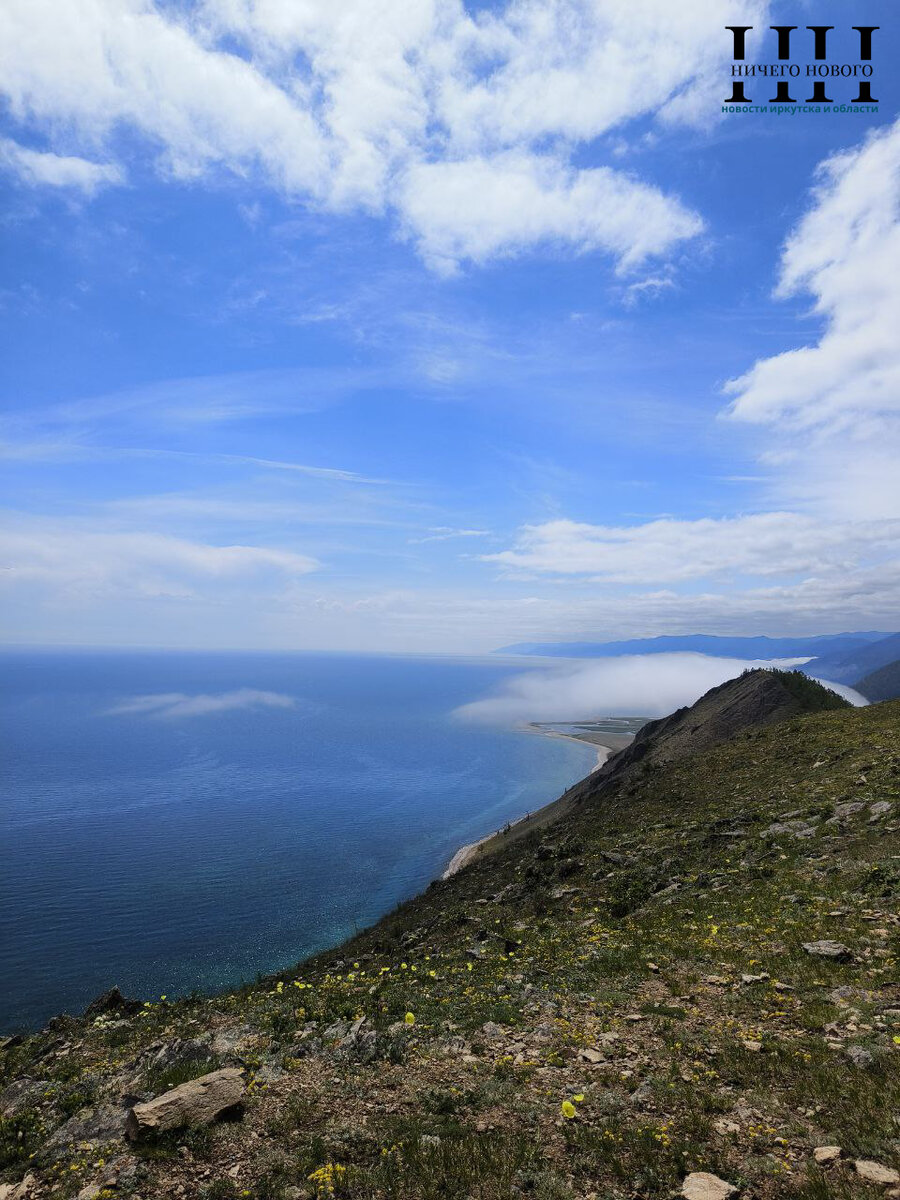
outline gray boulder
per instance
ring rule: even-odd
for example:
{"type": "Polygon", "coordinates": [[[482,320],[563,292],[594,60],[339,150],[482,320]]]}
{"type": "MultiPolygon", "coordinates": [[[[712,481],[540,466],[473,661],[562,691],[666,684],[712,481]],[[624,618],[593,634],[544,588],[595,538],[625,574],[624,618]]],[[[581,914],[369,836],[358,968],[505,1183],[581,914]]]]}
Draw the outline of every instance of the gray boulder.
{"type": "Polygon", "coordinates": [[[853,956],[852,952],[847,946],[832,940],[824,939],[811,942],[803,943],[803,949],[810,955],[838,961],[849,961],[853,956]]]}

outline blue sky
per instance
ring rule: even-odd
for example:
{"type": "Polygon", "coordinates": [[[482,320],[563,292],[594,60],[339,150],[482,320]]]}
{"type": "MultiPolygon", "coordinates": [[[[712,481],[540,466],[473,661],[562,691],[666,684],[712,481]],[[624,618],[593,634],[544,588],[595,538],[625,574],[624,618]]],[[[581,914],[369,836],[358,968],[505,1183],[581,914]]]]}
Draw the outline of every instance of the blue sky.
{"type": "MultiPolygon", "coordinates": [[[[0,298],[4,320],[5,606],[9,640],[46,643],[479,651],[517,640],[698,631],[775,634],[898,627],[900,395],[900,132],[896,123],[897,23],[888,4],[667,2],[460,7],[457,3],[299,6],[291,0],[76,0],[64,21],[49,0],[9,0],[0,16],[4,254],[0,298]],[[878,114],[721,115],[731,58],[724,23],[805,23],[833,23],[832,61],[856,61],[854,22],[881,23],[873,61],[878,114]]],[[[749,58],[775,59],[765,42],[749,58]]]]}

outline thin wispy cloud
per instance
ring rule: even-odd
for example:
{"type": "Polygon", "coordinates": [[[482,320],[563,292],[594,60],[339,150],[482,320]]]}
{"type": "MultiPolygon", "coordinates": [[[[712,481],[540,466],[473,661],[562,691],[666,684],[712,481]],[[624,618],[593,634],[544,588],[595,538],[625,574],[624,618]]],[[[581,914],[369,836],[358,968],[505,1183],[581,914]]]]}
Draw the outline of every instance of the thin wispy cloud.
{"type": "Polygon", "coordinates": [[[423,536],[408,539],[408,544],[424,544],[447,541],[462,538],[479,538],[491,536],[491,531],[482,529],[456,529],[449,527],[435,527],[423,536]]]}
{"type": "Polygon", "coordinates": [[[207,716],[228,712],[261,709],[287,709],[295,707],[295,699],[285,694],[246,688],[213,694],[201,694],[167,693],[139,695],[124,700],[106,711],[106,715],[142,715],[156,719],[169,720],[207,716]]]}

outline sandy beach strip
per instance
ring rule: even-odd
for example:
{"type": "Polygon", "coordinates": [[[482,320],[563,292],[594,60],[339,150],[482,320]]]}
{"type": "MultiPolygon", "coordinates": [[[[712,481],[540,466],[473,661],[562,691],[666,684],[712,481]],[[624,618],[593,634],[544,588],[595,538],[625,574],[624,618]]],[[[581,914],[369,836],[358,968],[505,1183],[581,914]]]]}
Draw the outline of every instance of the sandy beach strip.
{"type": "MultiPolygon", "coordinates": [[[[492,853],[518,836],[549,823],[559,815],[563,797],[560,797],[490,833],[475,842],[463,845],[455,853],[441,876],[442,881],[448,879],[484,853],[492,853]]],[[[603,766],[611,754],[631,741],[630,737],[621,738],[611,735],[610,740],[620,741],[621,745],[613,747],[601,744],[593,739],[542,727],[534,723],[522,726],[520,731],[543,736],[575,741],[583,745],[589,745],[597,751],[597,761],[587,774],[592,774],[603,766]]]]}

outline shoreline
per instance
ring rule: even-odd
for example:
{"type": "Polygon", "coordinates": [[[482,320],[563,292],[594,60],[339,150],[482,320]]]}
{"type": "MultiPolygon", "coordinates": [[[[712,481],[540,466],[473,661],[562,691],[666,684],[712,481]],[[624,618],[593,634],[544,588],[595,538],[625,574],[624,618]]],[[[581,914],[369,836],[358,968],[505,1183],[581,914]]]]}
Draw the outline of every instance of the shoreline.
{"type": "MultiPolygon", "coordinates": [[[[439,878],[443,881],[450,878],[483,854],[493,852],[524,833],[550,823],[560,814],[564,795],[504,825],[474,842],[462,845],[454,854],[439,878]]],[[[597,752],[596,762],[584,778],[588,777],[600,769],[614,753],[631,742],[633,737],[611,733],[596,734],[622,744],[613,746],[595,740],[590,736],[582,736],[562,732],[554,728],[542,727],[540,723],[531,722],[519,728],[519,732],[568,740],[594,748],[597,752]]]]}

